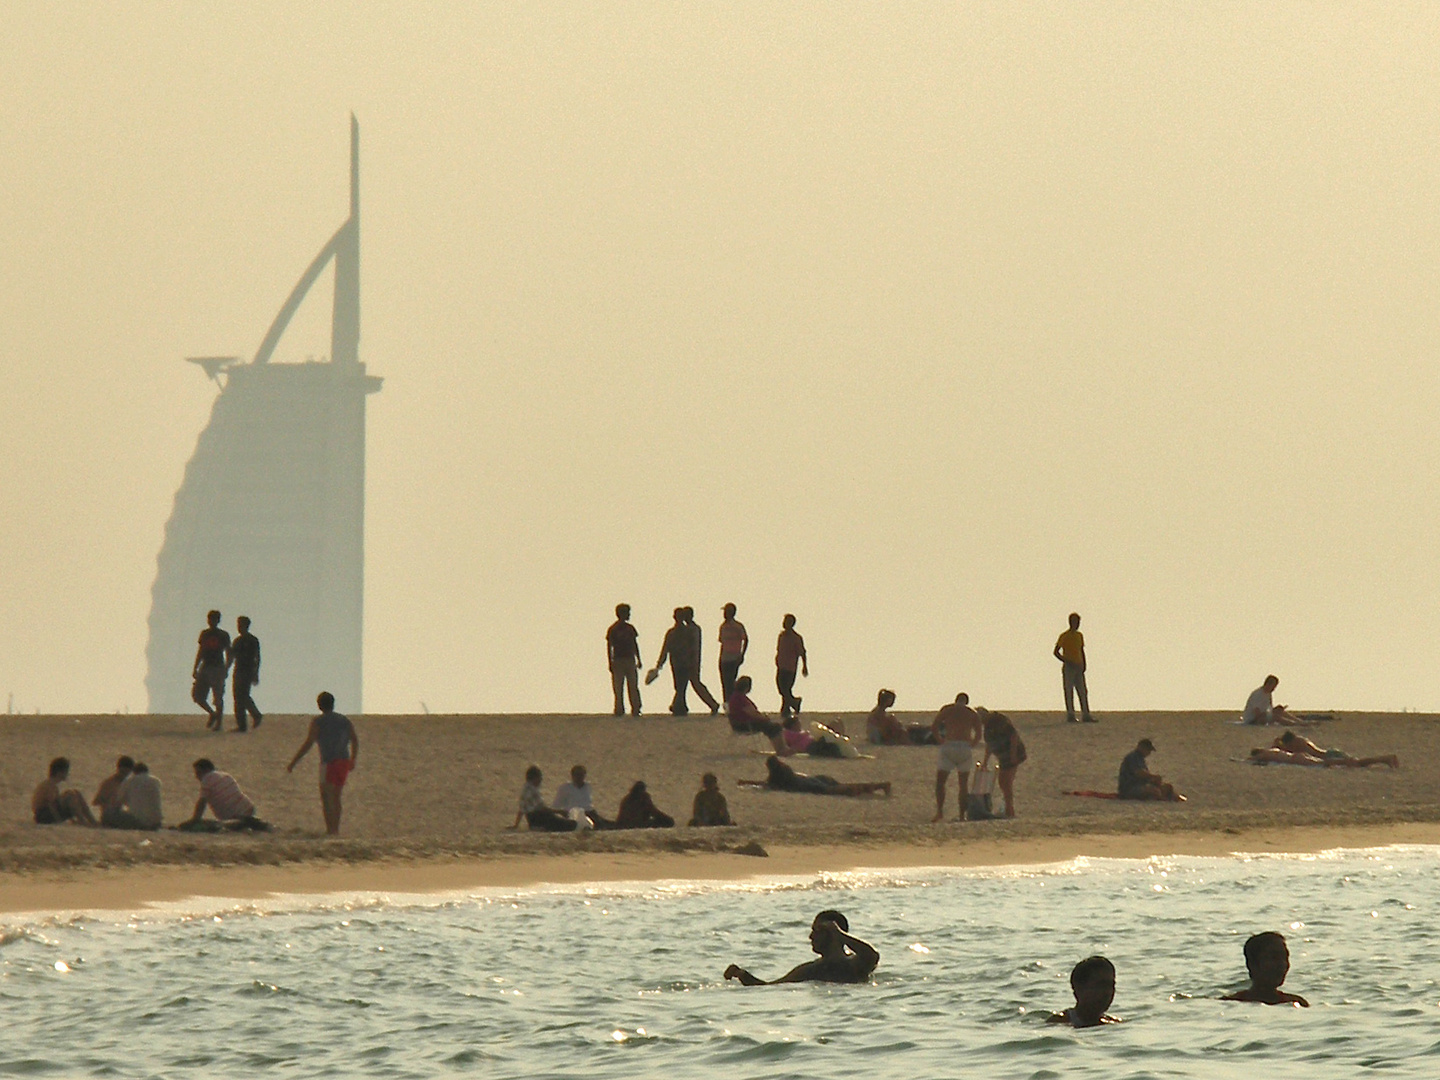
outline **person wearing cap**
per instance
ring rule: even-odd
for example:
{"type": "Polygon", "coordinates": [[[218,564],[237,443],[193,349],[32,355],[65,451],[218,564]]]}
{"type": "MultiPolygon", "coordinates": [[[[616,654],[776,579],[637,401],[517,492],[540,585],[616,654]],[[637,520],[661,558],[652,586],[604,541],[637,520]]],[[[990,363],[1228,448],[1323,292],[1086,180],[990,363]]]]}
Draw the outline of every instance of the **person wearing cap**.
{"type": "Polygon", "coordinates": [[[1149,771],[1146,764],[1147,757],[1156,750],[1150,738],[1142,738],[1135,749],[1125,756],[1120,767],[1118,781],[1118,795],[1119,799],[1166,801],[1186,801],[1184,796],[1177,793],[1172,785],[1163,781],[1162,777],[1149,771]]]}

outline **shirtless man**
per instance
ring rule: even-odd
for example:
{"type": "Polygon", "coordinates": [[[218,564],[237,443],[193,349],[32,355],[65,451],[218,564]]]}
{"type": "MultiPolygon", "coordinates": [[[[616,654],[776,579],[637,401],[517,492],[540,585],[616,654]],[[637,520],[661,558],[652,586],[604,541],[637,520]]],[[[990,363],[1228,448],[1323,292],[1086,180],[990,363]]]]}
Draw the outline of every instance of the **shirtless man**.
{"type": "Polygon", "coordinates": [[[1081,1028],[1121,1022],[1106,1012],[1115,997],[1116,973],[1113,963],[1103,956],[1095,955],[1080,961],[1072,970],[1070,982],[1075,998],[1075,1006],[1051,1015],[1047,1022],[1081,1028]]]}
{"type": "Polygon", "coordinates": [[[983,724],[979,716],[968,704],[968,694],[962,692],[956,696],[955,702],[944,707],[938,712],[932,724],[932,731],[939,746],[936,786],[936,812],[931,823],[942,822],[948,775],[953,769],[957,774],[958,786],[959,814],[956,820],[964,820],[966,816],[968,779],[977,762],[977,749],[983,738],[983,724]]]}
{"type": "Polygon", "coordinates": [[[95,827],[97,822],[86,803],[82,793],[73,789],[61,790],[60,785],[68,779],[70,764],[67,758],[61,757],[52,760],[49,766],[47,779],[39,783],[32,796],[32,812],[34,822],[38,825],[59,824],[68,820],[74,820],[83,825],[95,827]]]}
{"type": "Polygon", "coordinates": [[[1278,932],[1263,932],[1252,936],[1244,944],[1244,954],[1248,973],[1251,979],[1251,986],[1221,999],[1228,1001],[1254,1002],[1268,1004],[1288,1004],[1308,1009],[1309,1003],[1303,997],[1279,990],[1288,974],[1290,961],[1286,939],[1278,932]]]}
{"type": "Polygon", "coordinates": [[[231,640],[227,632],[220,628],[221,611],[212,610],[207,613],[207,628],[199,633],[197,651],[192,667],[192,699],[207,712],[207,730],[221,731],[223,726],[225,685],[231,661],[231,640]],[[213,709],[206,699],[212,696],[214,701],[213,709]]]}
{"type": "Polygon", "coordinates": [[[871,945],[848,934],[848,922],[843,914],[834,910],[824,910],[815,917],[809,935],[812,949],[820,958],[799,965],[780,978],[769,982],[756,977],[734,963],[725,969],[725,980],[737,979],[745,986],[769,985],[813,981],[837,983],[860,983],[868,981],[879,960],[879,954],[871,945]]]}
{"type": "Polygon", "coordinates": [[[1270,763],[1319,765],[1329,767],[1368,767],[1374,765],[1386,765],[1394,769],[1399,767],[1398,756],[1392,754],[1361,758],[1353,757],[1336,748],[1324,749],[1305,738],[1289,730],[1276,738],[1269,749],[1252,750],[1252,759],[1270,763]]]}
{"type": "Polygon", "coordinates": [[[90,805],[99,809],[99,820],[103,827],[120,827],[115,824],[116,818],[115,812],[120,810],[123,786],[132,773],[135,763],[131,757],[124,755],[117,760],[115,772],[101,783],[90,805]]]}

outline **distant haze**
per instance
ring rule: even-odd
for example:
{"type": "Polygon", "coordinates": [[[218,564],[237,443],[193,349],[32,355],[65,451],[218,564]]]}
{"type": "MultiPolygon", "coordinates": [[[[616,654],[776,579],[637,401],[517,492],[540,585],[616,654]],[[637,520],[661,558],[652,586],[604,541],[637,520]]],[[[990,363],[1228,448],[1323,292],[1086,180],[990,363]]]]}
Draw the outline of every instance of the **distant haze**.
{"type": "MultiPolygon", "coordinates": [[[[0,447],[0,700],[25,711],[141,710],[149,590],[171,501],[217,389],[183,356],[252,353],[292,284],[347,212],[348,113],[362,121],[361,357],[386,385],[369,405],[365,706],[378,711],[607,711],[603,634],[618,600],[631,602],[648,664],[675,605],[696,607],[711,688],[720,605],[733,599],[755,640],[748,669],[773,709],[773,647],[782,613],[795,611],[812,655],[806,707],[862,710],[888,685],[903,708],[933,708],[962,688],[992,707],[1059,707],[1060,673],[1049,652],[1071,609],[1084,614],[1094,709],[1236,707],[1270,670],[1283,679],[1276,698],[1302,708],[1437,708],[1440,337],[1440,6],[1395,4],[505,5],[8,4],[0,14],[0,447]]],[[[281,362],[328,353],[329,284],[319,284],[274,355],[281,362]]],[[[662,710],[668,675],[645,703],[662,710]]]]}

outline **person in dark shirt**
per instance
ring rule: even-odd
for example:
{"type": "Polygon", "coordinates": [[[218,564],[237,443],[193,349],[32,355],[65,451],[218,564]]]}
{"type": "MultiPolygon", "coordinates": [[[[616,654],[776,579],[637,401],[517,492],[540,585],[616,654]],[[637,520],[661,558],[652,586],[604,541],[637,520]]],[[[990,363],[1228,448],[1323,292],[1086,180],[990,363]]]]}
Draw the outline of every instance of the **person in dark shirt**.
{"type": "Polygon", "coordinates": [[[785,717],[800,713],[802,700],[793,693],[798,669],[800,674],[808,677],[808,657],[803,638],[795,629],[796,615],[786,613],[782,620],[782,631],[777,639],[776,662],[776,685],[781,697],[780,716],[785,717]]]}
{"type": "Polygon", "coordinates": [[[702,777],[702,787],[694,799],[689,827],[727,827],[733,825],[725,797],[719,790],[717,776],[712,772],[707,772],[702,777]]]}
{"type": "Polygon", "coordinates": [[[248,631],[252,621],[244,615],[236,619],[237,635],[230,646],[232,691],[236,725],[235,730],[242,733],[247,731],[247,717],[253,717],[253,727],[258,729],[263,719],[263,715],[251,697],[251,688],[259,683],[261,655],[260,641],[248,631]]]}
{"type": "Polygon", "coordinates": [[[1251,979],[1251,986],[1226,996],[1221,1000],[1277,1004],[1287,1004],[1308,1008],[1309,1004],[1305,998],[1279,989],[1288,974],[1290,961],[1286,939],[1278,932],[1265,932],[1249,937],[1244,946],[1244,954],[1248,973],[1251,979]]]}
{"type": "Polygon", "coordinates": [[[230,663],[231,640],[227,632],[219,627],[222,612],[212,609],[207,616],[208,627],[199,634],[197,652],[192,668],[192,699],[207,712],[207,730],[220,731],[223,726],[225,683],[230,663]],[[214,708],[206,700],[213,696],[214,708]]]}
{"type": "Polygon", "coordinates": [[[641,699],[638,674],[641,662],[637,631],[630,622],[631,609],[629,605],[622,603],[615,608],[616,620],[608,629],[606,635],[607,661],[611,676],[614,699],[614,716],[621,716],[625,714],[624,693],[628,689],[631,714],[637,717],[641,715],[641,699]]]}
{"type": "Polygon", "coordinates": [[[620,803],[613,828],[620,829],[672,828],[676,825],[674,819],[656,807],[643,781],[636,781],[630,790],[620,803]]]}
{"type": "Polygon", "coordinates": [[[287,767],[287,772],[293,772],[294,767],[308,752],[312,746],[319,745],[320,775],[319,784],[323,815],[328,835],[339,835],[342,807],[341,793],[350,773],[358,762],[359,741],[351,719],[334,711],[335,700],[332,694],[323,691],[316,699],[322,714],[312,719],[306,738],[287,767]]]}
{"type": "Polygon", "coordinates": [[[879,954],[871,945],[850,935],[847,918],[836,910],[824,910],[816,916],[810,931],[811,948],[820,958],[799,965],[780,978],[769,982],[758,978],[745,969],[733,964],[724,971],[725,980],[737,979],[745,986],[769,985],[813,981],[837,983],[867,983],[879,960],[879,954]]]}
{"type": "Polygon", "coordinates": [[[891,781],[842,783],[827,775],[813,775],[797,772],[775,754],[766,758],[767,779],[763,781],[745,780],[736,781],[741,786],[810,794],[854,797],[883,793],[887,798],[891,796],[892,786],[891,781]]]}
{"type": "Polygon", "coordinates": [[[688,716],[687,690],[692,686],[714,715],[719,711],[719,704],[700,680],[700,670],[702,635],[700,629],[693,621],[693,608],[681,607],[674,610],[674,624],[666,633],[660,654],[654,669],[657,673],[669,659],[675,691],[669,711],[676,716],[688,716]]]}
{"type": "Polygon", "coordinates": [[[1076,1000],[1073,1007],[1051,1015],[1048,1022],[1054,1024],[1064,1024],[1077,1028],[1083,1028],[1119,1022],[1118,1018],[1109,1015],[1105,1012],[1113,1002],[1116,985],[1116,973],[1113,963],[1104,957],[1096,955],[1076,963],[1069,980],[1076,1000]]]}
{"type": "Polygon", "coordinates": [[[1117,790],[1119,799],[1161,801],[1186,801],[1185,797],[1177,793],[1172,785],[1163,781],[1162,777],[1149,771],[1146,765],[1146,759],[1156,748],[1149,738],[1142,738],[1134,749],[1122,761],[1119,772],[1117,790]]]}

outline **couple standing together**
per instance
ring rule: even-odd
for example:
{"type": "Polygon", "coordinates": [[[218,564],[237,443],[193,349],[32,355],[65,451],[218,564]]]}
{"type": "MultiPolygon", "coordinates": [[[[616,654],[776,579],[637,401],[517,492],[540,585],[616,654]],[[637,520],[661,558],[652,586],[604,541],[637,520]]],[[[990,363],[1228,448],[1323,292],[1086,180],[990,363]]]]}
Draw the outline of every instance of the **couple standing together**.
{"type": "MultiPolygon", "coordinates": [[[[674,684],[674,695],[669,711],[676,716],[688,715],[687,691],[692,688],[715,716],[721,706],[700,679],[703,634],[690,607],[674,609],[674,625],[667,631],[655,667],[645,676],[648,685],[669,660],[674,684]]],[[[619,716],[625,713],[625,696],[628,691],[631,715],[638,716],[642,713],[638,673],[642,665],[637,632],[630,622],[631,609],[626,603],[616,606],[617,621],[606,631],[607,655],[614,697],[614,715],[619,716]]],[[[793,693],[797,675],[808,675],[808,661],[802,636],[795,629],[795,615],[786,614],[777,644],[777,684],[782,700],[782,717],[800,713],[801,699],[793,693]]],[[[719,667],[723,701],[728,702],[735,691],[735,684],[750,644],[745,626],[736,619],[737,605],[728,602],[723,609],[724,620],[719,628],[719,667]]]]}

